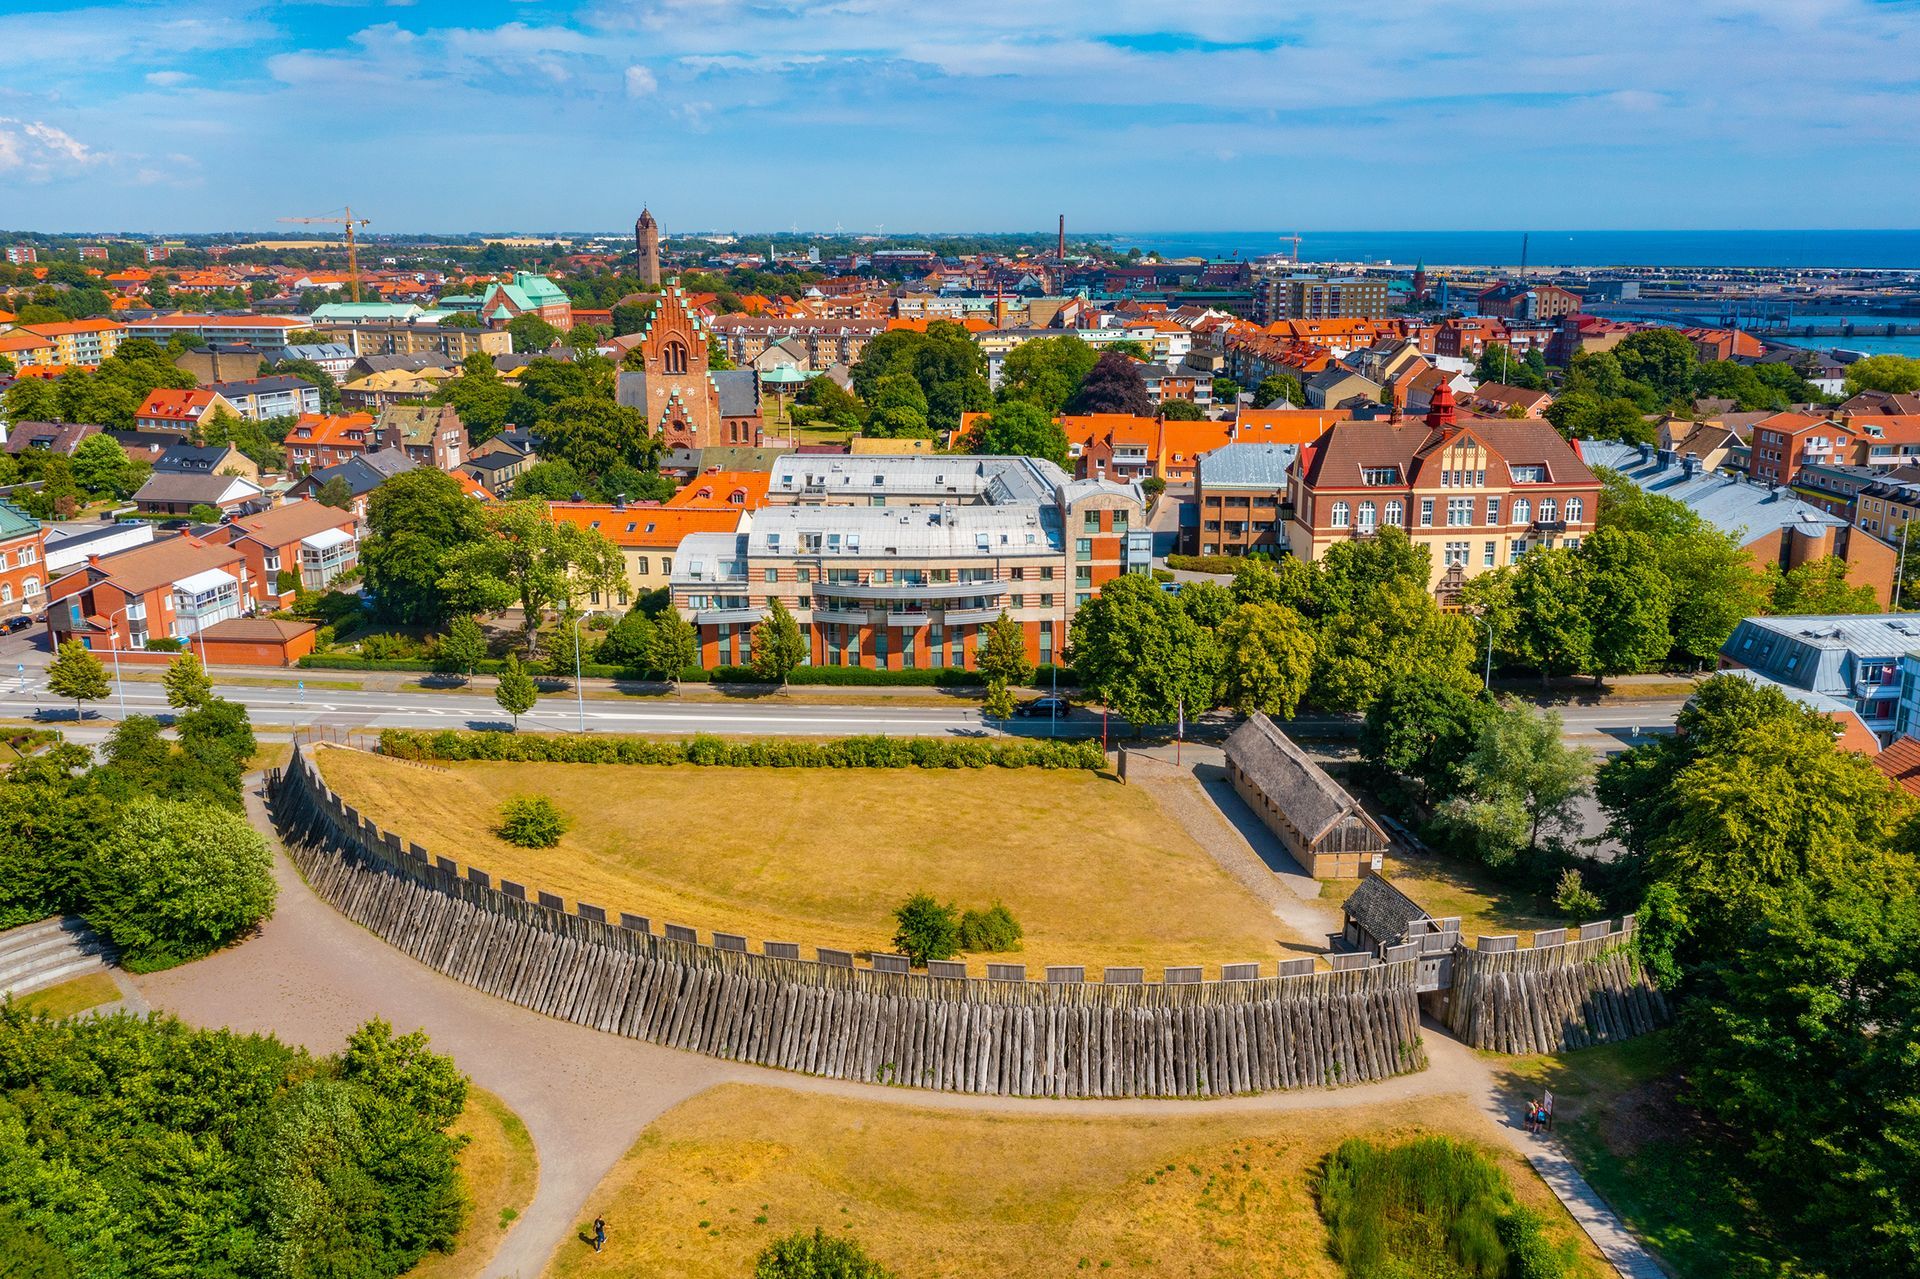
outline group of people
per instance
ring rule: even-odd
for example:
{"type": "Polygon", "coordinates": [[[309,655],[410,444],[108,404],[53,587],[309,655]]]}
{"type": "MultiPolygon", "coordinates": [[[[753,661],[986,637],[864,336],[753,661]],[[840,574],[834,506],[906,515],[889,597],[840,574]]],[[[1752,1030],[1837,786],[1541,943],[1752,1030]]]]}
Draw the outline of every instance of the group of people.
{"type": "Polygon", "coordinates": [[[1551,1091],[1546,1091],[1542,1098],[1529,1101],[1526,1108],[1526,1126],[1529,1133],[1537,1133],[1543,1130],[1550,1130],[1552,1126],[1554,1099],[1551,1091]]]}

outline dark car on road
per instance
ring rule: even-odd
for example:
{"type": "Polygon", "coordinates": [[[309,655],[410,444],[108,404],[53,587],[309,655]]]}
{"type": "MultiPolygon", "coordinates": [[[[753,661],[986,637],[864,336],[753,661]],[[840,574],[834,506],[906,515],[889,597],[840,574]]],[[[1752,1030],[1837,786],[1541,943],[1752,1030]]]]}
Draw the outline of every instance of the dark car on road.
{"type": "Polygon", "coordinates": [[[1034,718],[1067,717],[1073,708],[1067,699],[1055,696],[1045,696],[1024,702],[1015,709],[1015,716],[1034,718]]]}
{"type": "Polygon", "coordinates": [[[18,615],[4,619],[4,630],[8,633],[16,633],[30,628],[34,623],[32,618],[22,615],[18,615]]]}

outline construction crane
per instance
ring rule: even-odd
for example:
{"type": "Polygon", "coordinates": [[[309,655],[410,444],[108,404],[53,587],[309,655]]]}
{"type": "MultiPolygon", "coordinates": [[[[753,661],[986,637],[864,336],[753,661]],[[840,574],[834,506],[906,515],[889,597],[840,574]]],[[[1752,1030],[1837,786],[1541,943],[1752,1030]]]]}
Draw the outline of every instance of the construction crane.
{"type": "Polygon", "coordinates": [[[277,221],[286,223],[344,225],[348,257],[351,300],[358,302],[362,299],[357,264],[356,227],[370,225],[370,220],[363,218],[355,219],[349,206],[341,210],[342,216],[310,217],[282,217],[277,221]]]}

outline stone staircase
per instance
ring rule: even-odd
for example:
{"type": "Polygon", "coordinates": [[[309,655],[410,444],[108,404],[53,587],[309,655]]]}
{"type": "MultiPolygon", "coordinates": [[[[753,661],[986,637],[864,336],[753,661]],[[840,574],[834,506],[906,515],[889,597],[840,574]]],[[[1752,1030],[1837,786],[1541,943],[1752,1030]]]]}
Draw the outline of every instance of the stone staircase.
{"type": "Polygon", "coordinates": [[[0,933],[0,996],[24,994],[96,971],[105,971],[117,956],[112,946],[91,932],[77,917],[54,917],[0,933]]]}

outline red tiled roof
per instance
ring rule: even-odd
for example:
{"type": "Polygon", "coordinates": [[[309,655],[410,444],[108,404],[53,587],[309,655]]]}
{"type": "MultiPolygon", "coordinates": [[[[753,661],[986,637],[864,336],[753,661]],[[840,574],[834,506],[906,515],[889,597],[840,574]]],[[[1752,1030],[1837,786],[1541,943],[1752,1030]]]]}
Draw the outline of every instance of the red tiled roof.
{"type": "Polygon", "coordinates": [[[1888,779],[1912,795],[1920,796],[1920,740],[1912,737],[1901,737],[1873,756],[1872,762],[1888,779]]]}

